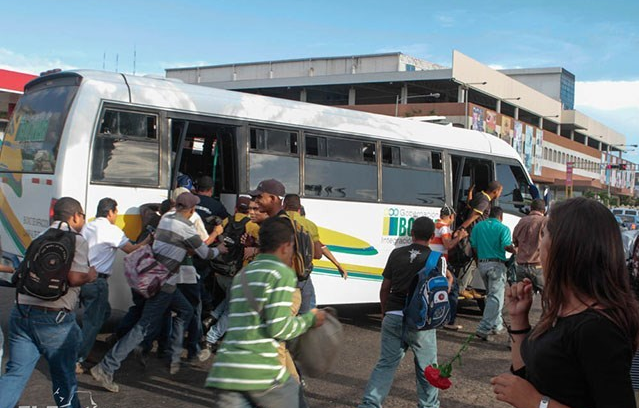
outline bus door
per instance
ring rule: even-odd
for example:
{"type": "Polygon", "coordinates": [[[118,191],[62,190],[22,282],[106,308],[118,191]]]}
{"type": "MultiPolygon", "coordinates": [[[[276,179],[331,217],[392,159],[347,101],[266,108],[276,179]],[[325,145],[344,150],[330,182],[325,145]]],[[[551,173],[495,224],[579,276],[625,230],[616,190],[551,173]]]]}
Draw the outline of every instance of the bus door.
{"type": "Polygon", "coordinates": [[[171,189],[177,186],[178,177],[187,176],[195,183],[199,177],[209,175],[214,181],[213,196],[221,201],[230,213],[235,205],[235,198],[238,193],[238,176],[237,143],[238,126],[212,122],[186,120],[174,118],[170,119],[171,137],[171,189]]]}
{"type": "Polygon", "coordinates": [[[460,219],[466,212],[466,208],[475,193],[476,194],[487,188],[488,184],[494,179],[493,162],[489,160],[462,156],[452,155],[453,198],[454,196],[453,204],[458,217],[456,220],[456,226],[465,220],[460,219]]]}

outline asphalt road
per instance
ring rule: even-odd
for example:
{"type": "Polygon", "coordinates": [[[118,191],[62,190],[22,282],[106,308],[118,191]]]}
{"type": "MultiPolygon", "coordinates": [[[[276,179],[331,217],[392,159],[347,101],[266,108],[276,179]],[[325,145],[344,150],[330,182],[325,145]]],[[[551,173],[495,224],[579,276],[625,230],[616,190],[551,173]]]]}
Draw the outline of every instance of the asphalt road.
{"type": "MultiPolygon", "coordinates": [[[[114,394],[104,390],[87,373],[78,377],[81,403],[87,407],[129,407],[152,408],[165,406],[176,407],[208,407],[212,391],[203,387],[204,382],[211,360],[194,367],[185,366],[178,374],[170,377],[167,367],[159,359],[151,357],[145,370],[131,355],[115,375],[115,380],[120,386],[120,393],[114,394]]],[[[339,306],[338,311],[345,330],[345,340],[335,367],[324,378],[307,379],[307,396],[310,407],[357,407],[370,373],[379,355],[379,335],[381,319],[377,305],[339,306]]],[[[441,406],[457,408],[507,407],[494,399],[489,383],[490,377],[507,371],[510,365],[507,335],[499,335],[487,342],[474,339],[462,358],[463,366],[454,368],[452,389],[440,392],[441,406]]],[[[465,327],[459,332],[438,330],[438,359],[443,362],[452,357],[469,334],[473,333],[481,316],[473,301],[461,308],[458,323],[465,327]]],[[[414,407],[416,403],[416,391],[413,358],[409,352],[397,371],[391,392],[385,403],[385,407],[414,407]]],[[[44,407],[53,404],[47,363],[41,358],[18,405],[44,407]]],[[[15,295],[12,289],[0,288],[0,320],[6,339],[8,317],[15,295]]],[[[98,341],[89,361],[99,359],[106,351],[106,343],[98,341]]],[[[7,358],[6,344],[3,368],[7,358]]],[[[534,311],[539,312],[538,299],[534,311]]]]}

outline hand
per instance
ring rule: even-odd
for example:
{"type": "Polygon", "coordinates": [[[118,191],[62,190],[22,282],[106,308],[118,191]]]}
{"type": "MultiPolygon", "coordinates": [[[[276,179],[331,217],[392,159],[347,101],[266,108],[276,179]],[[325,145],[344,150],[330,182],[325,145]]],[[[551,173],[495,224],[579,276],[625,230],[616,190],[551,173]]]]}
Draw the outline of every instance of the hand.
{"type": "Polygon", "coordinates": [[[326,312],[315,308],[310,311],[315,315],[315,322],[313,326],[313,327],[317,327],[321,326],[324,322],[326,317],[326,312]]]}
{"type": "Polygon", "coordinates": [[[248,235],[249,234],[245,233],[240,237],[240,244],[246,246],[248,235]]]}
{"type": "Polygon", "coordinates": [[[522,318],[528,319],[528,314],[532,304],[533,298],[533,286],[531,280],[526,278],[521,282],[516,283],[506,288],[505,296],[509,314],[511,319],[522,318]]]}
{"type": "Polygon", "coordinates": [[[531,383],[517,376],[510,374],[502,374],[491,379],[491,383],[493,387],[493,391],[496,395],[496,399],[500,401],[506,402],[517,408],[536,408],[541,400],[542,396],[534,387],[531,383]]]}
{"type": "Polygon", "coordinates": [[[462,239],[468,237],[469,234],[468,233],[466,230],[467,229],[460,229],[456,231],[457,235],[456,237],[460,239],[462,239]]]}
{"type": "Polygon", "coordinates": [[[224,229],[222,226],[223,225],[218,225],[216,226],[215,226],[211,235],[219,236],[220,235],[223,233],[224,229]]]}
{"type": "Polygon", "coordinates": [[[140,246],[142,246],[147,245],[151,243],[153,239],[153,237],[154,231],[153,233],[149,233],[145,238],[140,244],[140,246]]]}
{"type": "Polygon", "coordinates": [[[87,276],[88,274],[88,281],[86,282],[90,283],[96,281],[98,275],[97,272],[94,267],[90,267],[87,276]]]}
{"type": "Polygon", "coordinates": [[[217,246],[216,247],[214,247],[218,249],[220,254],[224,254],[228,253],[228,249],[225,244],[221,244],[217,246]]]}
{"type": "Polygon", "coordinates": [[[341,265],[337,267],[337,268],[339,272],[343,278],[345,280],[346,280],[348,276],[348,273],[341,265]]]}

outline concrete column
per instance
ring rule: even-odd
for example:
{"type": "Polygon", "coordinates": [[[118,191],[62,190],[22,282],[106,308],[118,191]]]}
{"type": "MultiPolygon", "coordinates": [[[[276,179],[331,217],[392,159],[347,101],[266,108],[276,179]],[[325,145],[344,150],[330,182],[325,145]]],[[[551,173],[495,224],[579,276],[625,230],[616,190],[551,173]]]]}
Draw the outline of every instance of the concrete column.
{"type": "Polygon", "coordinates": [[[574,135],[574,130],[571,130],[570,133],[570,140],[574,141],[575,140],[574,135]]]}
{"type": "Polygon", "coordinates": [[[466,101],[465,97],[466,93],[464,88],[462,86],[458,86],[458,95],[457,99],[458,103],[462,103],[466,101]]]}
{"type": "Polygon", "coordinates": [[[515,107],[514,115],[514,119],[517,120],[519,120],[519,107],[515,107]]]}
{"type": "Polygon", "coordinates": [[[407,95],[408,97],[408,91],[407,86],[408,85],[404,84],[401,89],[400,103],[402,104],[406,104],[408,100],[407,95]]]}
{"type": "Polygon", "coordinates": [[[303,88],[300,92],[300,101],[305,102],[307,101],[307,92],[305,88],[303,88]]]}
{"type": "Polygon", "coordinates": [[[496,107],[496,111],[497,113],[501,113],[501,100],[499,99],[497,99],[496,107]]]}
{"type": "Polygon", "coordinates": [[[584,145],[587,146],[588,146],[588,142],[589,138],[587,135],[584,135],[584,145]]]}
{"type": "Polygon", "coordinates": [[[543,129],[543,121],[544,123],[543,117],[541,117],[539,118],[538,127],[541,129],[543,129]]]}
{"type": "Polygon", "coordinates": [[[356,91],[354,87],[352,87],[349,89],[348,100],[348,105],[351,106],[356,105],[356,91]]]}
{"type": "Polygon", "coordinates": [[[557,135],[561,136],[561,126],[559,123],[557,126],[557,135]]]}

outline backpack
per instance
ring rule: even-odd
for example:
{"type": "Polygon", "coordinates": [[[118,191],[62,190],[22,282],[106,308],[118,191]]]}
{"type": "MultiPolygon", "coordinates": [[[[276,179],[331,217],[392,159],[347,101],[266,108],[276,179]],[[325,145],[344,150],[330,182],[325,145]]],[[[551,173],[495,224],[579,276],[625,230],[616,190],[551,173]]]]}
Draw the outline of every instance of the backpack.
{"type": "Polygon", "coordinates": [[[132,289],[147,299],[153,297],[160,291],[162,286],[173,274],[162,264],[156,260],[151,245],[145,245],[128,254],[124,258],[124,271],[127,282],[132,289]]]}
{"type": "Polygon", "coordinates": [[[298,281],[304,281],[308,279],[313,269],[313,241],[308,231],[306,231],[302,225],[291,218],[287,215],[295,232],[294,237],[294,250],[292,260],[292,267],[295,271],[297,275],[298,281]]]}
{"type": "Polygon", "coordinates": [[[61,230],[62,222],[55,228],[49,228],[34,240],[29,246],[22,262],[14,275],[13,280],[16,286],[16,298],[18,293],[29,295],[47,301],[54,301],[65,295],[68,290],[68,275],[74,258],[75,250],[76,233],[72,231],[61,230]]]}
{"type": "Polygon", "coordinates": [[[441,254],[435,251],[431,251],[426,262],[424,267],[419,271],[415,277],[405,306],[403,312],[405,324],[408,329],[417,330],[426,330],[439,328],[447,323],[450,312],[450,306],[448,298],[448,281],[442,274],[437,267],[441,254]]]}
{"type": "Polygon", "coordinates": [[[244,245],[241,242],[241,238],[246,229],[246,225],[250,220],[249,216],[237,221],[232,217],[225,227],[222,236],[222,240],[225,244],[228,250],[227,254],[222,254],[210,261],[211,269],[215,272],[222,275],[232,277],[242,268],[243,262],[244,245]]]}

